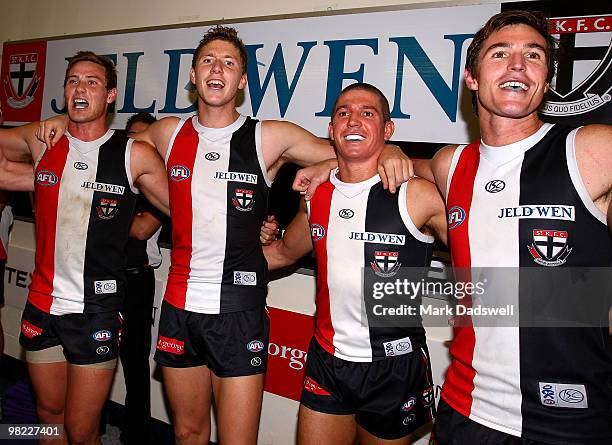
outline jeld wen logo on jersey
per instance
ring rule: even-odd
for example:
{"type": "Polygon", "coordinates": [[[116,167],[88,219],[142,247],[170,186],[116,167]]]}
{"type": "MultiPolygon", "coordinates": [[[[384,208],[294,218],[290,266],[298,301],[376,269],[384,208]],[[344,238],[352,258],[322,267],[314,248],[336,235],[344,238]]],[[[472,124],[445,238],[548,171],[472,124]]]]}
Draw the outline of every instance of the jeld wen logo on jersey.
{"type": "Polygon", "coordinates": [[[41,170],[36,173],[36,184],[43,186],[52,186],[57,184],[58,180],[57,176],[53,172],[46,170],[41,170]]]}

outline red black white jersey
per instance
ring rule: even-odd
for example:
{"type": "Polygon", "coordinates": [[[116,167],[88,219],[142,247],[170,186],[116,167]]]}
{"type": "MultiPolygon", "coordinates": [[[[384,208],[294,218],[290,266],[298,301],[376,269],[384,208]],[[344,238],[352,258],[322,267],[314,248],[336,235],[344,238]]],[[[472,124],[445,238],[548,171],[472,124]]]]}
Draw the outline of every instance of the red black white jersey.
{"type": "Polygon", "coordinates": [[[394,276],[400,267],[427,267],[431,260],[433,237],[425,235],[416,228],[409,215],[406,205],[406,193],[409,182],[402,185],[397,196],[385,190],[378,175],[359,183],[344,183],[337,178],[335,169],[328,182],[318,187],[308,206],[310,228],[317,261],[316,325],[315,336],[319,344],[329,353],[344,360],[359,362],[368,362],[388,357],[385,346],[401,340],[408,344],[424,340],[424,331],[422,327],[373,327],[368,324],[367,316],[363,315],[364,297],[362,277],[364,268],[371,268],[387,277],[394,276]]]}
{"type": "Polygon", "coordinates": [[[261,123],[248,117],[241,116],[226,128],[206,128],[199,123],[196,115],[180,121],[171,140],[166,159],[171,207],[173,246],[165,300],[173,306],[194,312],[214,314],[246,310],[265,305],[267,286],[267,267],[259,237],[260,227],[266,216],[270,183],[263,158],[261,143],[261,123]]]}
{"type": "Polygon", "coordinates": [[[6,205],[0,214],[0,261],[5,261],[7,258],[8,247],[9,233],[9,229],[13,222],[13,216],[11,206],[6,205]]]}
{"type": "Polygon", "coordinates": [[[89,313],[119,310],[122,306],[124,290],[125,249],[138,191],[133,186],[130,167],[130,155],[132,143],[122,131],[109,130],[103,137],[90,142],[81,141],[69,135],[63,137],[53,149],[46,150],[35,171],[35,209],[36,243],[35,266],[30,287],[29,301],[40,310],[57,315],[72,313],[89,313]]]}
{"type": "MultiPolygon", "coordinates": [[[[457,148],[452,159],[447,190],[447,204],[451,253],[454,267],[516,267],[516,280],[494,292],[512,294],[520,317],[521,309],[529,307],[535,297],[552,302],[556,295],[541,295],[534,280],[525,279],[527,270],[550,267],[609,267],[612,263],[612,244],[603,213],[595,207],[578,172],[574,144],[577,130],[545,123],[538,132],[523,140],[503,147],[489,147],[480,142],[457,148]]],[[[450,351],[453,359],[441,395],[455,410],[477,422],[502,432],[540,442],[555,444],[612,443],[612,348],[606,320],[599,328],[515,327],[457,327],[450,351]]],[[[601,318],[608,320],[605,309],[601,318]]],[[[586,305],[589,295],[584,295],[586,305]]]]}

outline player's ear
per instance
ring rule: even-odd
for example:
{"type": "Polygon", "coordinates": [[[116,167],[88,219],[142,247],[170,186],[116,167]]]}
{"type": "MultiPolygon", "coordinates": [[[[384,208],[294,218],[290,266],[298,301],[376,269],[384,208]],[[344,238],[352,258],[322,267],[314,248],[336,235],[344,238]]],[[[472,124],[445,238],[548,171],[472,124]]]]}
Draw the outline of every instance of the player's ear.
{"type": "Polygon", "coordinates": [[[476,78],[471,72],[470,70],[466,69],[464,71],[464,77],[467,88],[472,91],[477,91],[478,89],[478,82],[476,78]]]}

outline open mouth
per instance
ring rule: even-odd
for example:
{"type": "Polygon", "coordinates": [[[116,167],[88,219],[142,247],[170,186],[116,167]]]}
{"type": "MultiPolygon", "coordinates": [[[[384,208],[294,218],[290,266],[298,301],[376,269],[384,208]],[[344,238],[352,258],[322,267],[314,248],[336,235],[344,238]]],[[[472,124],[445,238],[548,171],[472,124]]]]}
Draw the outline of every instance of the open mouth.
{"type": "Polygon", "coordinates": [[[361,135],[357,134],[349,134],[343,137],[347,141],[361,141],[365,140],[365,137],[361,135]]]}
{"type": "Polygon", "coordinates": [[[73,107],[76,109],[84,109],[88,107],[89,105],[88,101],[84,99],[74,99],[73,102],[73,107]]]}
{"type": "Polygon", "coordinates": [[[207,82],[207,86],[212,89],[219,90],[223,88],[224,88],[225,84],[222,81],[214,79],[215,80],[210,80],[207,82]]]}
{"type": "Polygon", "coordinates": [[[527,91],[529,88],[525,83],[517,81],[510,81],[502,83],[498,86],[502,89],[503,89],[520,92],[521,91],[527,91]]]}

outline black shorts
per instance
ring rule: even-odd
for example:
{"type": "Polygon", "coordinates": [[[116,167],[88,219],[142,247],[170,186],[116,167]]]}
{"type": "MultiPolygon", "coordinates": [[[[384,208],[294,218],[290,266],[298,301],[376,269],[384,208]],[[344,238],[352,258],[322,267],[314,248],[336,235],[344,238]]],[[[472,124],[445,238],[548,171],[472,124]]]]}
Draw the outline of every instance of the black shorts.
{"type": "Polygon", "coordinates": [[[67,361],[72,364],[79,365],[87,365],[109,361],[117,358],[118,354],[121,325],[121,320],[118,311],[98,313],[81,313],[61,315],[53,315],[42,311],[34,306],[28,301],[23,312],[21,324],[20,343],[27,351],[39,351],[61,345],[67,361]]]}
{"type": "Polygon", "coordinates": [[[301,403],[309,409],[323,413],[344,415],[355,414],[356,423],[378,438],[389,440],[404,437],[423,425],[432,421],[435,415],[434,392],[428,353],[426,346],[415,347],[412,353],[370,362],[349,362],[333,356],[323,349],[313,337],[309,348],[301,403]]]}
{"type": "Polygon", "coordinates": [[[0,260],[0,307],[4,306],[5,301],[4,292],[4,280],[6,261],[2,260],[0,260]]]}
{"type": "Polygon", "coordinates": [[[522,438],[489,428],[466,417],[453,409],[444,399],[440,398],[438,405],[436,418],[431,438],[430,445],[471,445],[475,444],[484,445],[547,445],[542,442],[538,442],[522,438]]]}
{"type": "Polygon", "coordinates": [[[269,318],[265,306],[245,311],[217,314],[205,314],[188,311],[178,308],[164,301],[161,309],[158,338],[154,360],[164,367],[182,368],[206,365],[219,377],[233,377],[260,374],[266,372],[269,335],[269,318]]]}

